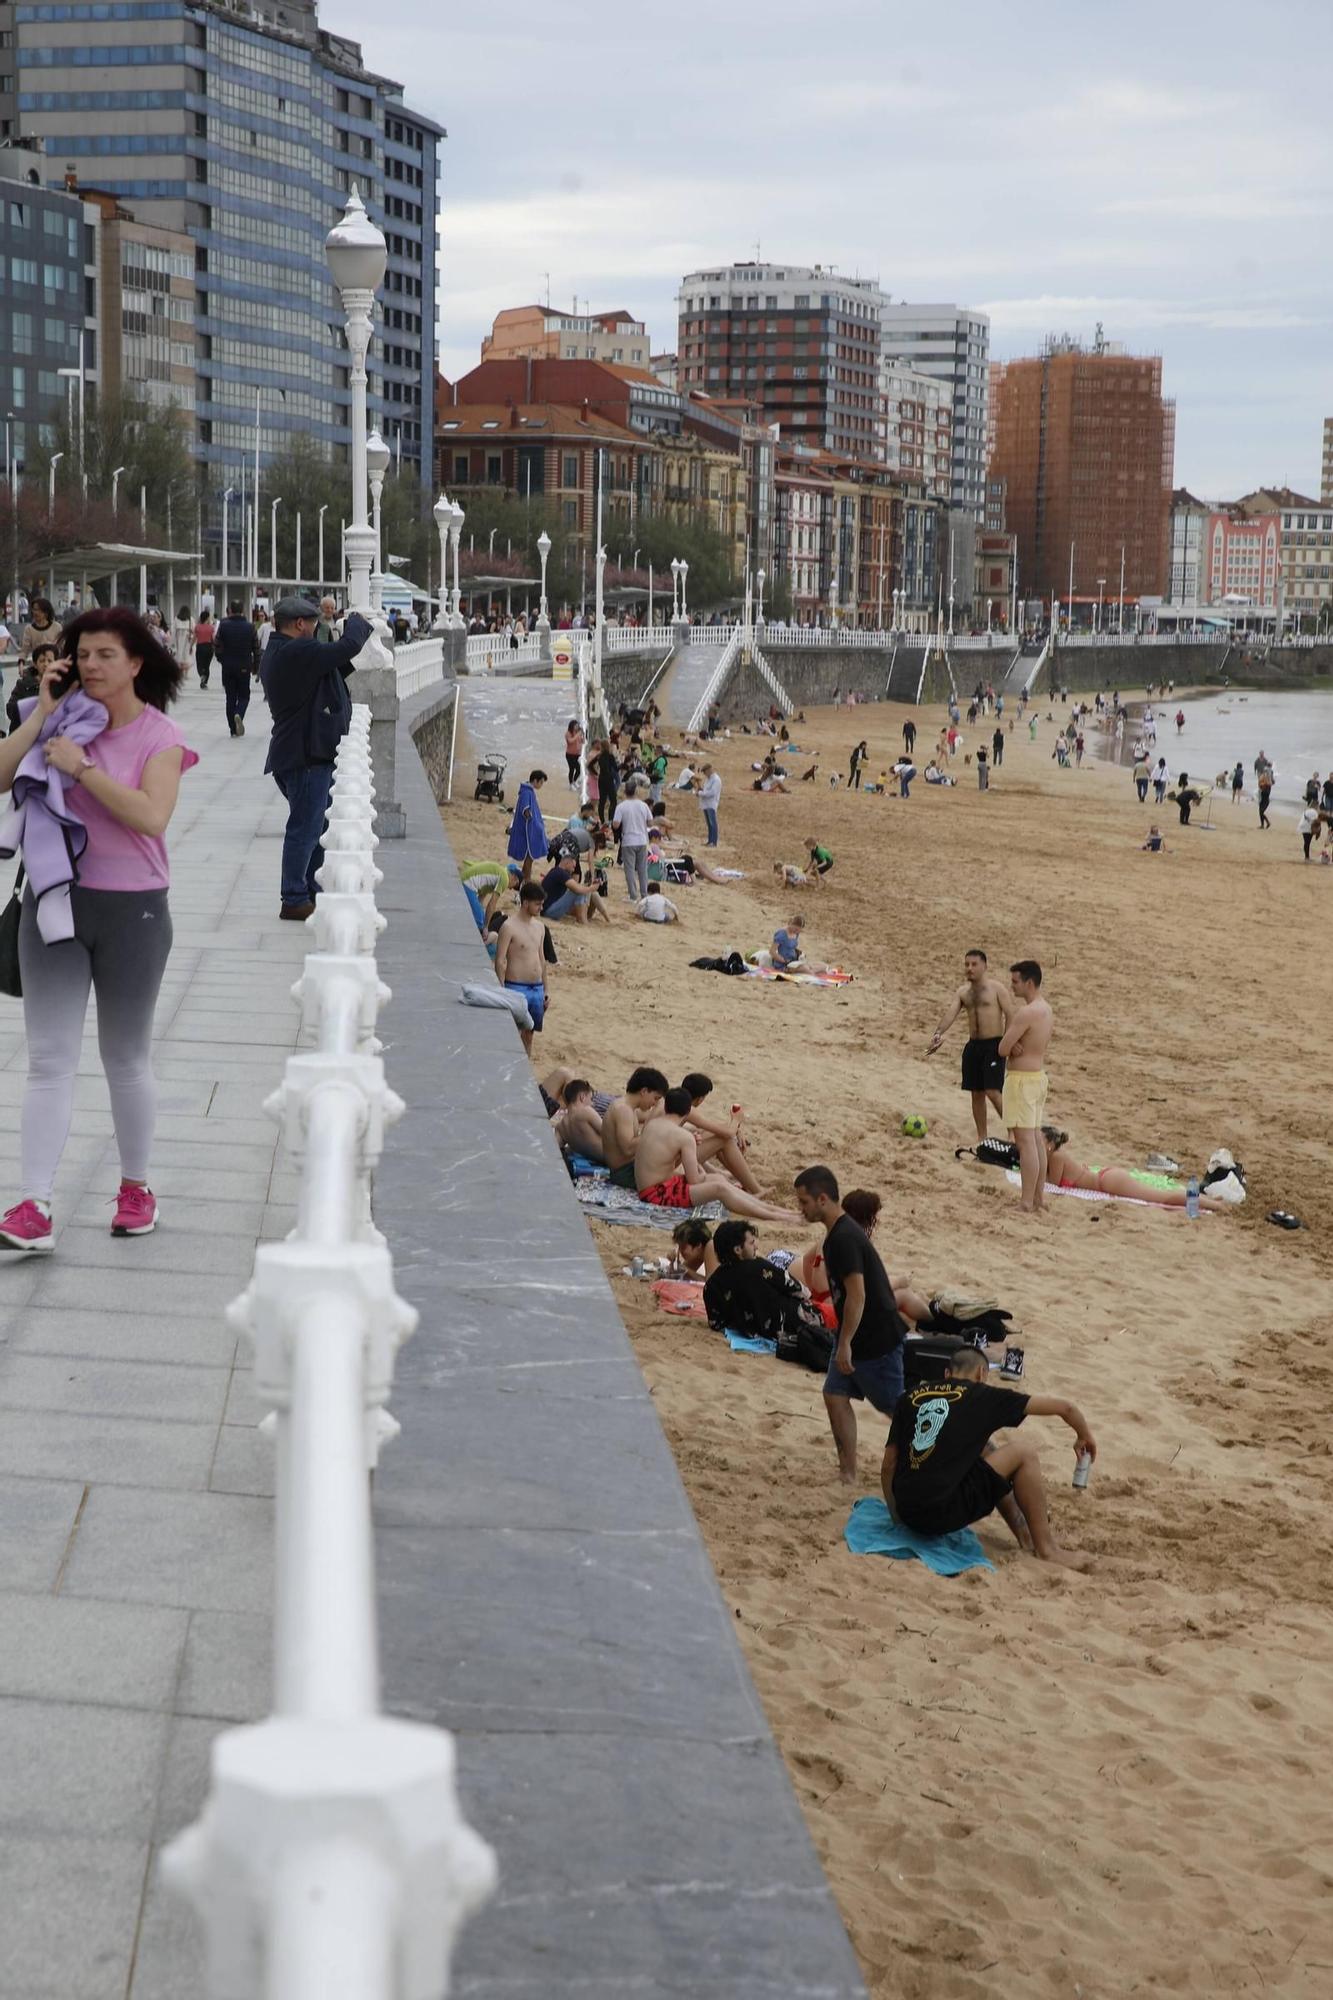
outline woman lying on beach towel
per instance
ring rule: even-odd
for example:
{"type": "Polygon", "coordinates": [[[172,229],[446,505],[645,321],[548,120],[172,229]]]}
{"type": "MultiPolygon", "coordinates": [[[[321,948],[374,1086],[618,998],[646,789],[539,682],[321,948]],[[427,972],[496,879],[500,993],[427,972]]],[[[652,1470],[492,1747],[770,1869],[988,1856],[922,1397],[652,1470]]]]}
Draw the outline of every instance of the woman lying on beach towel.
{"type": "MultiPolygon", "coordinates": [[[[1042,1132],[1047,1148],[1047,1181],[1058,1187],[1098,1191],[1107,1195],[1156,1205],[1183,1208],[1188,1198],[1185,1188],[1162,1188],[1138,1179],[1128,1170],[1112,1166],[1095,1171],[1072,1158],[1067,1150],[1069,1135],[1052,1126],[1042,1126],[1042,1132]]],[[[1234,1204],[1202,1193],[1199,1198],[1201,1210],[1222,1211],[1234,1204]]]]}

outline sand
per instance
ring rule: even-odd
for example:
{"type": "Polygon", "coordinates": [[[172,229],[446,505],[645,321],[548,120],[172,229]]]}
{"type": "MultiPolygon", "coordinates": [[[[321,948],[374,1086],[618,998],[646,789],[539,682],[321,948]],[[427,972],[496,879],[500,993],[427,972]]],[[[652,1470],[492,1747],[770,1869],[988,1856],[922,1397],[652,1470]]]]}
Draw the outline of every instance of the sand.
{"type": "MultiPolygon", "coordinates": [[[[979,1530],[997,1570],[941,1581],[916,1564],[852,1557],[817,1376],[728,1350],[703,1324],[669,1319],[620,1267],[662,1238],[591,1224],[764,1701],[873,1994],[936,2000],[1017,1994],[1093,2000],[1134,1993],[1325,1995],[1333,1989],[1333,1835],[1327,1743],[1333,1714],[1328,1486],[1333,1399],[1327,1033],[1333,869],[1301,865],[1298,837],[1219,800],[1216,831],[1180,830],[1165,810],[1166,856],[1138,852],[1150,819],[1125,774],[1092,764],[1062,772],[1050,761],[1052,726],[1015,731],[987,796],[958,759],[959,790],[914,789],[909,802],[830,791],[823,778],[865,734],[873,773],[891,758],[905,710],[817,712],[796,736],[822,753],[820,783],[762,799],[747,789],[752,738],[721,744],[723,862],[753,871],[746,883],[681,892],[682,929],[631,923],[617,876],[614,927],[557,929],[562,963],[539,1062],[569,1061],[611,1088],[639,1061],[707,1070],[753,1120],[755,1170],[787,1199],[792,1173],[817,1160],[885,1197],[879,1242],[894,1273],[996,1293],[1023,1327],[1028,1389],[1077,1399],[1102,1452],[1087,1495],[1072,1493],[1070,1435],[1058,1421],[1039,1425],[1057,1533],[1099,1558],[1093,1579],[1061,1575],[1020,1556],[998,1519],[979,1530]],[[1249,1170],[1249,1205],[1216,1220],[1064,1199],[1030,1222],[1000,1172],[952,1155],[974,1135],[958,1076],[961,1028],[931,1060],[923,1052],[973,943],[998,965],[1038,956],[1057,1017],[1051,1108],[1083,1160],[1137,1164],[1154,1148],[1191,1162],[1226,1144],[1249,1170]],[[793,904],[767,873],[773,859],[798,859],[805,832],[830,844],[838,863],[825,891],[801,897],[810,949],[857,973],[841,992],[743,982],[685,969],[691,956],[762,943],[793,904]],[[1263,1218],[1275,1206],[1296,1211],[1309,1232],[1282,1233],[1263,1218]],[[930,1120],[924,1142],[899,1134],[906,1111],[930,1120]]],[[[468,802],[446,813],[458,853],[500,853],[503,821],[468,802]]],[[[859,1491],[876,1493],[884,1421],[863,1415],[859,1491]]],[[[918,710],[920,762],[943,716],[918,710]]],[[[802,1246],[810,1236],[763,1230],[762,1247],[802,1246]]]]}

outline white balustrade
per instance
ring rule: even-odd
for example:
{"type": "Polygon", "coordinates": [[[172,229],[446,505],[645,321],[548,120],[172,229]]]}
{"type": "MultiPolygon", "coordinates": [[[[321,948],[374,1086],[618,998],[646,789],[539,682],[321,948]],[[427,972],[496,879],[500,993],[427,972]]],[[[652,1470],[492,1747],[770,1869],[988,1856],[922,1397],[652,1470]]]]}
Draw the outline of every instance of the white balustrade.
{"type": "Polygon", "coordinates": [[[727,644],[687,725],[689,733],[697,733],[703,728],[710,706],[720,693],[739,651],[740,642],[739,628],[735,628],[731,639],[727,644]]]}
{"type": "Polygon", "coordinates": [[[783,713],[789,716],[795,713],[796,705],[757,646],[752,645],[750,651],[754,666],[782,709],[783,713]]]}
{"type": "Polygon", "coordinates": [[[443,678],[444,670],[442,636],[435,636],[399,645],[393,650],[393,663],[396,670],[398,693],[401,700],[414,695],[443,678]]]}
{"type": "Polygon", "coordinates": [[[480,633],[467,638],[466,661],[469,673],[482,674],[488,673],[529,672],[542,663],[541,635],[529,634],[521,638],[516,648],[503,633],[480,633]]]}
{"type": "Polygon", "coordinates": [[[650,630],[646,627],[622,627],[607,624],[603,634],[603,653],[616,653],[665,652],[670,650],[673,640],[670,628],[656,625],[650,630]]]}
{"type": "Polygon", "coordinates": [[[276,1414],[264,1421],[277,1449],[274,1713],[260,1724],[226,1731],[213,1746],[210,1792],[201,1818],[164,1852],[165,1877],[195,1906],[206,1936],[207,1988],[214,2000],[436,2000],[448,1990],[451,1954],[460,1925],[494,1887],[495,1858],[458,1812],[452,1739],[446,1732],[381,1714],[369,1472],[397,1426],[387,1409],[396,1352],[418,1319],[395,1291],[391,1251],[371,1219],[371,1188],[387,1130],[405,1109],[386,1081],[375,1023],[390,994],[379,978],[373,950],[385,921],[376,908],[369,709],[357,705],[337,758],[310,954],[293,990],[311,1046],[288,1058],[282,1083],[264,1107],[279,1121],[300,1182],[296,1227],[285,1240],[258,1247],[251,1285],[228,1310],[229,1323],[253,1341],[256,1389],[276,1414]]]}

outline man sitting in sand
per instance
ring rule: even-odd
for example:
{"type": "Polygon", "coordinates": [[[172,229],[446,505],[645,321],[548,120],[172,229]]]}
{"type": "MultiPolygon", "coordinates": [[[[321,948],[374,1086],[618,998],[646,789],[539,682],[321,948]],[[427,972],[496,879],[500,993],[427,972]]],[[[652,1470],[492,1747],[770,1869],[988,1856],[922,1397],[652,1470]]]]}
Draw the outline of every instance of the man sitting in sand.
{"type": "Polygon", "coordinates": [[[966,1014],[969,1035],[962,1052],[962,1088],[969,1093],[977,1138],[984,1141],[988,1134],[988,1106],[1001,1113],[1005,1066],[999,1053],[1000,1039],[1017,1008],[1012,994],[989,971],[986,952],[974,947],[964,954],[964,981],[954,992],[952,1004],[927,1046],[927,1057],[935,1053],[958,1014],[966,1014]]]}
{"type": "Polygon", "coordinates": [[[1052,1532],[1038,1449],[1031,1438],[992,1441],[996,1430],[1017,1428],[1028,1416],[1060,1417],[1074,1432],[1074,1452],[1096,1460],[1096,1443],[1080,1410],[1066,1399],[1028,1395],[989,1384],[987,1358],[977,1349],[963,1348],[949,1361],[942,1380],[910,1389],[896,1406],[882,1463],[881,1482],[886,1505],[905,1527],[925,1536],[944,1536],[968,1526],[998,1509],[1021,1547],[1041,1559],[1084,1572],[1093,1566],[1090,1556],[1061,1549],[1052,1532]]]}
{"type": "Polygon", "coordinates": [[[613,1100],[603,1114],[601,1135],[604,1160],[609,1169],[612,1184],[633,1192],[636,1188],[636,1157],[645,1123],[659,1112],[668,1087],[668,1080],[660,1070],[640,1065],[630,1075],[623,1095],[613,1100]]]}
{"type": "Polygon", "coordinates": [[[1041,1129],[1048,1087],[1044,1058],[1054,1030],[1053,1011],[1041,992],[1042,968],[1034,959],[1015,962],[1010,968],[1011,990],[1020,1004],[1010,1017],[997,1052],[1006,1064],[1002,1101],[1002,1117],[1018,1150],[1021,1182],[1020,1212],[1042,1212],[1046,1171],[1045,1143],[1041,1129]]]}
{"type": "Polygon", "coordinates": [[[592,1084],[585,1079],[575,1078],[566,1084],[561,1094],[562,1109],[551,1122],[563,1152],[567,1155],[577,1154],[597,1165],[606,1165],[602,1144],[602,1115],[594,1108],[592,1084]]]}
{"type": "Polygon", "coordinates": [[[774,968],[781,971],[821,974],[827,970],[825,965],[807,958],[804,954],[800,938],[804,923],[803,915],[795,913],[774,934],[771,947],[774,968]]]}
{"type": "Polygon", "coordinates": [[[564,855],[559,858],[543,877],[540,884],[540,897],[543,918],[549,922],[557,922],[571,916],[576,923],[585,924],[593,917],[599,917],[609,924],[611,920],[605,901],[593,886],[581,882],[579,863],[574,856],[564,855]]]}
{"type": "Polygon", "coordinates": [[[543,893],[541,885],[528,881],[521,885],[519,910],[506,919],[500,931],[495,964],[498,979],[505,990],[519,993],[526,1004],[532,1024],[530,1029],[519,1029],[524,1051],[531,1052],[534,1034],[542,1030],[547,1004],[545,949],[545,928],[541,916],[543,893]]]}
{"type": "Polygon", "coordinates": [[[702,1108],[714,1089],[712,1079],[703,1073],[693,1072],[683,1076],[680,1087],[690,1096],[691,1107],[687,1121],[695,1138],[697,1152],[701,1164],[717,1163],[751,1194],[760,1195],[763,1191],[744,1157],[747,1143],[740,1108],[734,1108],[729,1118],[713,1117],[702,1108]]]}
{"type": "MultiPolygon", "coordinates": [[[[1074,1159],[1068,1152],[1069,1134],[1047,1124],[1041,1129],[1046,1148],[1048,1181],[1059,1188],[1098,1191],[1108,1195],[1171,1208],[1185,1208],[1188,1190],[1182,1188],[1160,1188],[1138,1179],[1126,1169],[1110,1166],[1095,1171],[1074,1159]]],[[[1199,1194],[1200,1209],[1219,1213],[1237,1204],[1208,1194],[1199,1194]]],[[[1239,1182],[1231,1181],[1227,1185],[1239,1187],[1239,1182]]]]}
{"type": "Polygon", "coordinates": [[[718,1267],[718,1257],[713,1245],[712,1232],[708,1223],[696,1218],[691,1218],[676,1224],[671,1236],[676,1250],[674,1277],[684,1280],[706,1280],[718,1267]]]}
{"type": "Polygon", "coordinates": [[[680,1089],[667,1090],[661,1113],[644,1125],[634,1158],[637,1191],[644,1202],[662,1208],[689,1209],[716,1199],[732,1213],[759,1221],[793,1224],[800,1220],[798,1213],[759,1199],[722,1174],[706,1174],[700,1164],[694,1136],[685,1122],[692,1108],[688,1091],[680,1089]]]}

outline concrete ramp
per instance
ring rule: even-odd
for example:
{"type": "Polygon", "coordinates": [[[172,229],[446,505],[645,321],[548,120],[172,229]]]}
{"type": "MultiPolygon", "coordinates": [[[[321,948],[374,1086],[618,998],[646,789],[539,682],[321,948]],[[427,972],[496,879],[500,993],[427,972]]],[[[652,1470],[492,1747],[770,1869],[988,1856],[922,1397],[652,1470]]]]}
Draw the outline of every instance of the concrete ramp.
{"type": "Polygon", "coordinates": [[[518,786],[534,767],[545,770],[550,780],[548,794],[565,785],[564,732],[569,719],[578,713],[578,684],[515,676],[502,678],[469,678],[457,682],[462,696],[462,721],[467,734],[467,747],[460,742],[455,777],[455,796],[470,795],[475,775],[475,761],[489,752],[499,752],[509,763],[505,778],[506,801],[512,805],[518,786]]]}
{"type": "Polygon", "coordinates": [[[687,728],[721,661],[725,648],[722,644],[692,641],[688,645],[678,648],[670,669],[656,690],[654,696],[668,725],[679,731],[687,728]]]}

